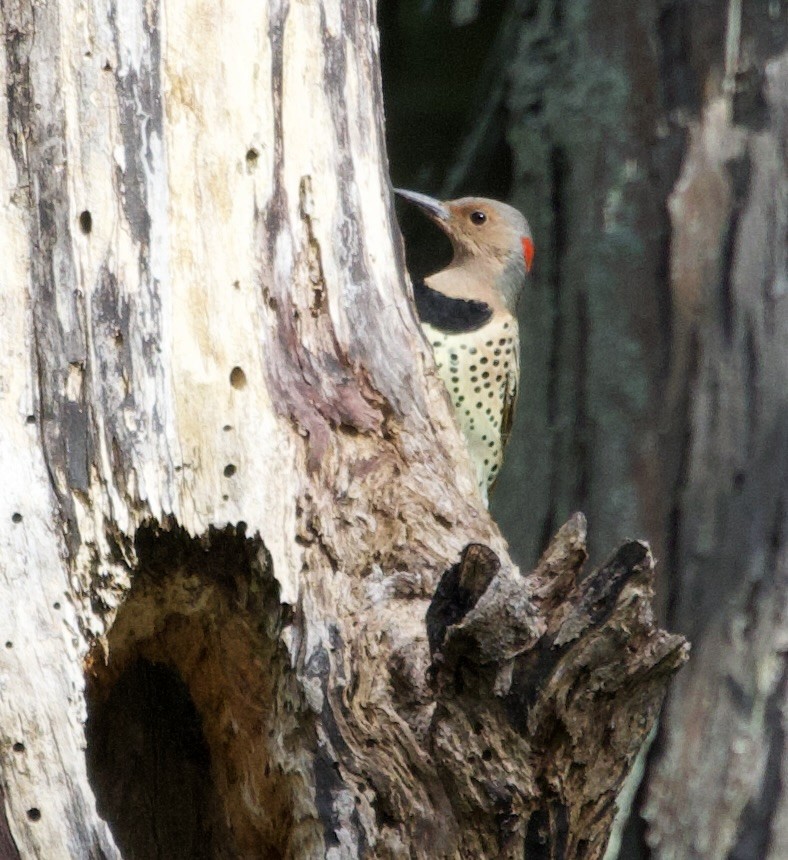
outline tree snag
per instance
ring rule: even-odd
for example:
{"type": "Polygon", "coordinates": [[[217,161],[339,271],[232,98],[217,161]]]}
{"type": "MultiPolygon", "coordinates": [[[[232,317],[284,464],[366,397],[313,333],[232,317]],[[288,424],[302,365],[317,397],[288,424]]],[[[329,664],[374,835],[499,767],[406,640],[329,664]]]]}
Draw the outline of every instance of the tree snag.
{"type": "Polygon", "coordinates": [[[683,641],[658,631],[651,615],[652,561],[645,544],[627,543],[600,569],[580,579],[586,528],[578,515],[562,530],[534,572],[522,577],[480,501],[467,457],[405,287],[385,161],[374,8],[370,0],[230,4],[217,13],[199,3],[131,0],[92,6],[2,2],[2,107],[0,245],[3,249],[0,444],[6,487],[0,502],[0,625],[4,639],[0,662],[0,839],[24,858],[447,857],[599,857],[605,845],[617,788],[655,715],[669,676],[685,658],[683,641]]]}

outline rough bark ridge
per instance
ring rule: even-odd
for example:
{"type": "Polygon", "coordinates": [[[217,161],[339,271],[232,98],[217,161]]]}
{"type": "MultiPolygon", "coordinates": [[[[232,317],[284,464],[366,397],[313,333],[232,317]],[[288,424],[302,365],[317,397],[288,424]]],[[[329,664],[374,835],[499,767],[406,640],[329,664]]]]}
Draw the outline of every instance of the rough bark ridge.
{"type": "Polygon", "coordinates": [[[459,565],[443,576],[427,618],[434,655],[432,673],[438,701],[430,729],[430,740],[444,784],[452,785],[452,807],[463,817],[488,813],[496,828],[460,827],[462,856],[487,856],[565,858],[602,856],[607,842],[616,793],[660,707],[662,684],[686,658],[682,638],[653,632],[653,563],[646,545],[635,542],[626,544],[605,564],[578,582],[578,574],[586,556],[585,519],[576,514],[560,531],[533,572],[524,579],[516,574],[497,573],[498,561],[488,548],[470,546],[459,565]],[[444,629],[448,606],[471,609],[444,629]]]}
{"type": "Polygon", "coordinates": [[[730,58],[718,87],[710,87],[699,118],[690,126],[690,140],[681,175],[669,202],[673,234],[671,258],[676,341],[683,346],[673,354],[667,409],[680,416],[669,439],[675,447],[675,535],[671,551],[675,580],[671,585],[670,617],[672,625],[700,644],[690,672],[673,688],[662,731],[661,752],[650,783],[645,811],[649,824],[648,841],[656,858],[714,858],[778,860],[788,855],[788,765],[785,736],[788,690],[785,648],[788,637],[788,308],[788,52],[769,58],[774,47],[766,37],[772,24],[766,14],[728,24],[730,58]]]}
{"type": "Polygon", "coordinates": [[[1,172],[6,206],[0,212],[4,336],[2,340],[2,533],[0,757],[4,817],[0,835],[26,857],[335,857],[600,856],[617,786],[656,713],[667,679],[684,658],[682,641],[658,632],[650,614],[652,562],[643,544],[626,544],[605,566],[578,583],[586,538],[580,517],[568,524],[534,573],[522,578],[476,494],[471,469],[404,289],[385,166],[374,10],[369,2],[236,3],[216,17],[198,2],[36,3],[3,0],[1,172]]]}

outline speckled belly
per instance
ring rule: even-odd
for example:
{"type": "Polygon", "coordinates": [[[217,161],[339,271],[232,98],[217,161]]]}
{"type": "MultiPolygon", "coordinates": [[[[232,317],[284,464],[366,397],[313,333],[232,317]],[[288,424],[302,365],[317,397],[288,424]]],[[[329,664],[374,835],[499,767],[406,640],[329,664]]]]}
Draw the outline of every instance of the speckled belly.
{"type": "Polygon", "coordinates": [[[447,334],[424,324],[423,328],[433,349],[439,373],[448,390],[473,462],[476,468],[480,488],[484,497],[497,476],[503,458],[502,423],[505,411],[512,409],[516,395],[519,366],[519,340],[517,322],[512,317],[495,318],[477,331],[458,334],[447,334]]]}

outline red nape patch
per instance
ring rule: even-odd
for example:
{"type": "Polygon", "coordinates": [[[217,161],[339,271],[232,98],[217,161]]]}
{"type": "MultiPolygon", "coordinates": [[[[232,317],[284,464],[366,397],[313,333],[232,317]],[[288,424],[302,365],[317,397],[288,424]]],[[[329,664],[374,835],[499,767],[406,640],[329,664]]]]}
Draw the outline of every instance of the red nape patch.
{"type": "Polygon", "coordinates": [[[528,237],[522,237],[521,240],[524,258],[527,272],[530,272],[532,265],[535,251],[532,239],[528,237]]]}

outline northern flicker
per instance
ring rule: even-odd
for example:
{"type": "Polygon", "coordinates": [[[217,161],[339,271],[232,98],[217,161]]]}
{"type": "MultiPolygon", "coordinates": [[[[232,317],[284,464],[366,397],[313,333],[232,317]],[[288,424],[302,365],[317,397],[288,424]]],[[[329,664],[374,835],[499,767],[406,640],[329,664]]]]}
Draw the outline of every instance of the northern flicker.
{"type": "Polygon", "coordinates": [[[425,279],[414,282],[414,297],[421,325],[433,350],[438,371],[447,388],[477,473],[480,490],[484,499],[498,474],[512,423],[519,379],[519,333],[516,312],[517,302],[533,260],[534,246],[529,225],[520,212],[506,204],[488,199],[471,197],[442,202],[417,192],[395,189],[397,194],[422,209],[447,235],[454,249],[450,265],[425,279]]]}

